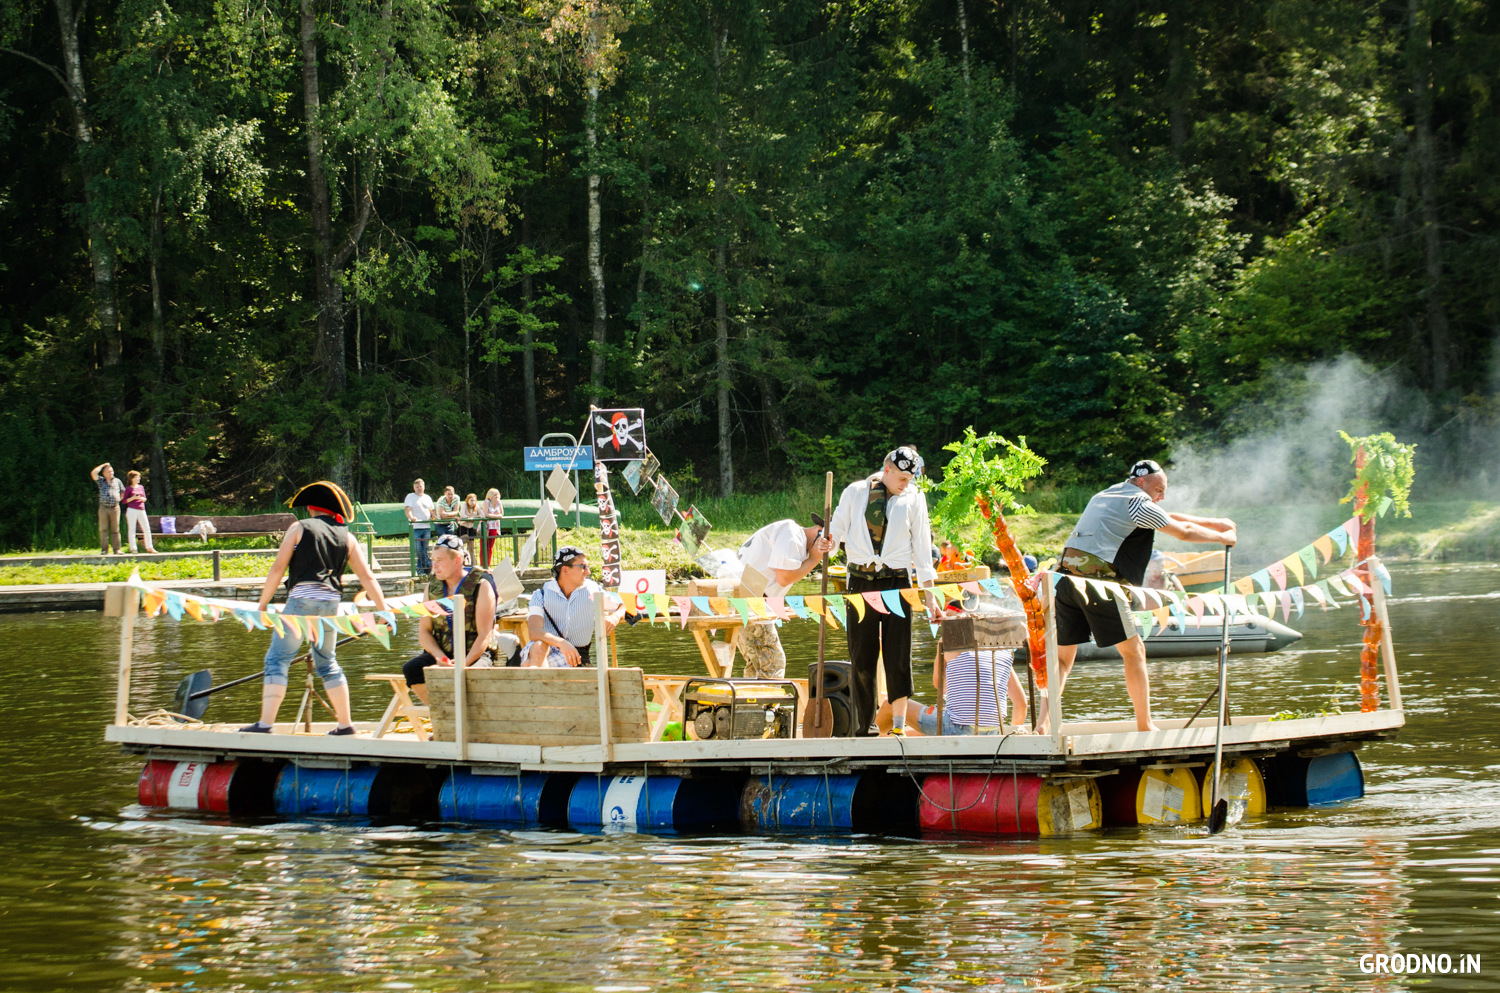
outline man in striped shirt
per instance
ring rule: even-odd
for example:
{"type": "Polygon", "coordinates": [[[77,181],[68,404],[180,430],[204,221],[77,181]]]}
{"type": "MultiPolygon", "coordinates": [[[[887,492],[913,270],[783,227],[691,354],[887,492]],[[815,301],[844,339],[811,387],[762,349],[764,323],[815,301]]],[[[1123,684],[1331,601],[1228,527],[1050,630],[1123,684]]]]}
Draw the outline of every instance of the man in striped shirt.
{"type": "MultiPolygon", "coordinates": [[[[1141,585],[1152,551],[1156,531],[1184,541],[1233,545],[1237,539],[1233,520],[1165,512],[1157,505],[1167,493],[1167,476],[1157,462],[1143,459],[1132,466],[1127,479],[1093,496],[1069,537],[1058,567],[1065,576],[1057,585],[1055,603],[1058,654],[1062,684],[1066,682],[1076,654],[1076,646],[1091,639],[1100,647],[1116,646],[1123,658],[1127,689],[1133,704],[1138,731],[1157,730],[1150,716],[1150,691],[1144,642],[1136,628],[1130,604],[1100,595],[1065,577],[1072,576],[1141,585]]],[[[1040,717],[1039,733],[1045,731],[1045,710],[1040,717]]]]}

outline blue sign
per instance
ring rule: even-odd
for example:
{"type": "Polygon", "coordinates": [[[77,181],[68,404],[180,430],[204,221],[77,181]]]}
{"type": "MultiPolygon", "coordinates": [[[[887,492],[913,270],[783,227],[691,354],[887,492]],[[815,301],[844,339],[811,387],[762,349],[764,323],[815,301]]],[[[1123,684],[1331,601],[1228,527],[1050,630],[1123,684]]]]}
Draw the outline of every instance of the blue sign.
{"type": "Polygon", "coordinates": [[[593,468],[593,456],[590,446],[580,445],[576,449],[570,446],[523,447],[525,471],[544,471],[559,467],[568,470],[589,470],[593,468]]]}

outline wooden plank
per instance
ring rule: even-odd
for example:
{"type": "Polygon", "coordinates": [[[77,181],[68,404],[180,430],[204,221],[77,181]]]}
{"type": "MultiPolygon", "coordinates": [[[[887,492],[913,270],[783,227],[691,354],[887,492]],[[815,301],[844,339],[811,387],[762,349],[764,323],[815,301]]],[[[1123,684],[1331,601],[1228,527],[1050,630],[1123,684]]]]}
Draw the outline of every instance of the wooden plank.
{"type": "MultiPolygon", "coordinates": [[[[1381,652],[1386,680],[1389,709],[1401,712],[1403,706],[1389,617],[1383,584],[1371,568],[1368,578],[1375,580],[1372,584],[1373,596],[1373,610],[1381,625],[1381,652]]],[[[1380,563],[1377,557],[1376,564],[1380,563]]]]}
{"type": "Polygon", "coordinates": [[[118,596],[122,613],[119,668],[117,683],[117,696],[115,718],[115,724],[124,725],[128,719],[128,712],[132,665],[134,630],[139,600],[139,593],[134,587],[125,586],[118,596]]]}

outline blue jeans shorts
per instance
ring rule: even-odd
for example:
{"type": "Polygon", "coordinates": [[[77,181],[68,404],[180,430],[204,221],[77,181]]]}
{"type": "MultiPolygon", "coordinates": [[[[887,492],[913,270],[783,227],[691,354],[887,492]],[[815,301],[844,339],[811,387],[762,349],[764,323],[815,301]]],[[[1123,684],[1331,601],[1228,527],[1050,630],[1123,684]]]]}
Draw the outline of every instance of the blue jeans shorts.
{"type": "MultiPolygon", "coordinates": [[[[273,633],[272,641],[264,659],[264,683],[285,686],[288,682],[289,663],[301,652],[302,640],[289,635],[284,637],[273,633]]],[[[324,686],[330,689],[345,685],[347,680],[335,659],[336,632],[325,626],[320,643],[311,647],[313,661],[324,686]]],[[[288,600],[282,613],[286,615],[304,615],[333,616],[338,612],[338,601],[329,601],[294,598],[288,600]]]]}
{"type": "MultiPolygon", "coordinates": [[[[983,734],[994,735],[1000,733],[995,728],[976,732],[974,725],[956,723],[951,716],[951,712],[945,708],[943,714],[943,729],[941,733],[946,736],[983,734]]],[[[937,734],[937,705],[930,705],[921,707],[918,717],[918,730],[924,735],[931,736],[937,734]]]]}

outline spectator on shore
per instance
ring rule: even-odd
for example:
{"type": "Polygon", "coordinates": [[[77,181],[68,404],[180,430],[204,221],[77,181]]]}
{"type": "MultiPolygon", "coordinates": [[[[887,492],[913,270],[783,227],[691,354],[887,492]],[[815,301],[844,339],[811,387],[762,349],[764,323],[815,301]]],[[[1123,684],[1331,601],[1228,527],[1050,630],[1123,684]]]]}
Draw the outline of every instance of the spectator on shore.
{"type": "Polygon", "coordinates": [[[132,470],[127,473],[128,485],[123,492],[122,503],[126,511],[126,530],[129,541],[129,547],[132,554],[137,553],[137,544],[136,535],[138,526],[143,538],[144,548],[147,553],[155,553],[150,529],[149,518],[146,512],[146,490],[140,483],[141,475],[139,471],[132,470]]]}
{"type": "Polygon", "coordinates": [[[487,568],[494,563],[493,552],[493,547],[501,532],[502,526],[501,522],[505,513],[498,489],[492,487],[487,491],[483,509],[483,516],[488,522],[486,526],[487,534],[483,562],[487,568]]]}
{"type": "Polygon", "coordinates": [[[407,520],[412,523],[412,538],[416,546],[416,570],[419,575],[431,574],[431,564],[428,547],[431,535],[431,524],[434,507],[433,500],[425,494],[425,481],[419,478],[413,482],[413,491],[405,497],[404,510],[407,520]]]}
{"type": "MultiPolygon", "coordinates": [[[[288,505],[306,507],[311,516],[289,526],[259,596],[259,610],[265,612],[284,575],[289,591],[281,616],[336,616],[342,596],[342,574],[350,566],[378,611],[388,610],[382,589],[370,570],[360,545],[346,527],[354,512],[353,503],[339,486],[324,480],[301,488],[288,505]]],[[[265,657],[261,710],[258,722],[238,729],[243,732],[270,733],[287,690],[288,669],[304,638],[291,632],[274,635],[265,657]]],[[[320,639],[311,646],[311,656],[338,722],[329,735],[355,735],[347,679],[335,660],[337,633],[329,626],[322,626],[320,639]]]]}
{"type": "Polygon", "coordinates": [[[97,483],[99,500],[98,505],[98,520],[101,550],[101,555],[117,554],[121,551],[119,530],[120,520],[120,502],[124,488],[122,482],[116,478],[111,463],[105,462],[93,468],[90,473],[92,479],[97,483]]]}
{"type": "MultiPolygon", "coordinates": [[[[593,596],[606,594],[603,588],[589,577],[589,565],[585,551],[566,545],[556,552],[552,578],[531,597],[528,613],[528,632],[530,640],[522,649],[522,666],[555,668],[591,666],[590,647],[595,633],[593,596]]],[[[606,598],[605,634],[614,628],[624,613],[624,603],[617,600],[613,606],[606,598]]],[[[608,645],[601,645],[600,652],[608,652],[608,645]]]]}
{"type": "Polygon", "coordinates": [[[461,506],[460,498],[456,495],[454,486],[450,485],[444,488],[443,495],[436,501],[434,514],[433,529],[433,537],[445,534],[453,534],[455,523],[458,517],[461,506]]]}
{"type": "Polygon", "coordinates": [[[465,496],[460,509],[456,533],[463,543],[465,560],[471,565],[478,564],[475,555],[475,540],[482,525],[483,513],[476,495],[471,492],[465,496]]]}
{"type": "MultiPolygon", "coordinates": [[[[490,642],[495,626],[496,600],[493,582],[485,570],[465,565],[459,539],[452,534],[434,538],[433,557],[433,577],[427,589],[428,600],[437,600],[461,594],[465,599],[465,667],[486,667],[495,664],[490,642]]],[[[419,623],[418,639],[422,652],[404,664],[402,670],[408,685],[424,705],[428,703],[425,670],[433,666],[453,668],[452,610],[448,610],[442,617],[424,616],[419,623]]]]}

